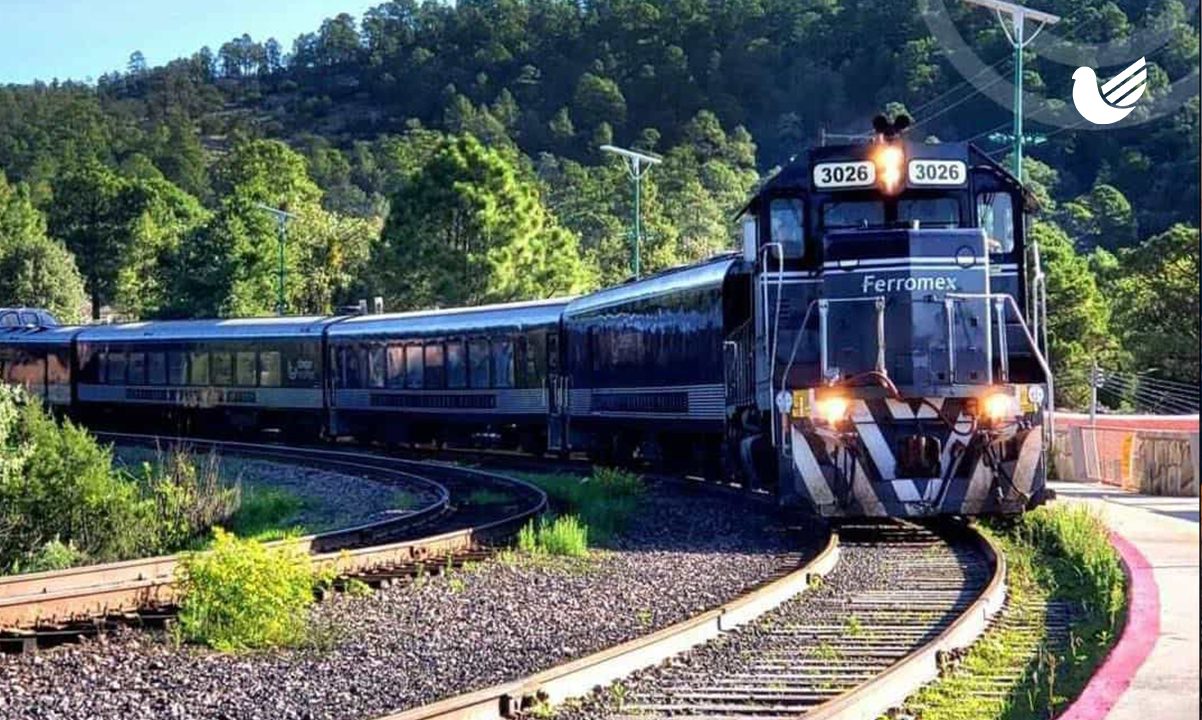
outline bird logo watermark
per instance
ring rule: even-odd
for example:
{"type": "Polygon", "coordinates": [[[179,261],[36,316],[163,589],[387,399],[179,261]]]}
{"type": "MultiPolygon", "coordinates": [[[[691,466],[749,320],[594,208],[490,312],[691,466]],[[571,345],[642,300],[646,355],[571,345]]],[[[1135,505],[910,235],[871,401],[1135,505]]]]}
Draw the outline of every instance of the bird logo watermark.
{"type": "MultiPolygon", "coordinates": [[[[1083,10],[1070,12],[1053,26],[1044,27],[1028,38],[1029,48],[1046,83],[1045,95],[1024,87],[1022,94],[1023,116],[1029,121],[1066,130],[1096,131],[1142,124],[1174,113],[1199,93],[1200,68],[1197,63],[1178,77],[1169,78],[1158,53],[1167,48],[1189,23],[1180,19],[1198,13],[1199,0],[1185,0],[1182,16],[1148,13],[1137,26],[1134,22],[1129,32],[1111,41],[1092,42],[1076,39],[1098,34],[1101,16],[1083,10]],[[1056,72],[1052,64],[1074,68],[1070,83],[1068,74],[1056,72]],[[1111,78],[1099,85],[1097,74],[1111,78]]],[[[921,16],[949,63],[977,93],[1012,111],[1015,106],[1015,86],[1004,59],[991,62],[982,59],[959,31],[948,6],[959,6],[959,0],[918,0],[921,16]]]]}
{"type": "Polygon", "coordinates": [[[1095,71],[1088,67],[1079,67],[1072,75],[1074,82],[1072,96],[1074,105],[1084,119],[1096,125],[1111,125],[1124,119],[1134,110],[1136,102],[1143,96],[1147,83],[1146,59],[1142,57],[1099,87],[1095,71]]]}

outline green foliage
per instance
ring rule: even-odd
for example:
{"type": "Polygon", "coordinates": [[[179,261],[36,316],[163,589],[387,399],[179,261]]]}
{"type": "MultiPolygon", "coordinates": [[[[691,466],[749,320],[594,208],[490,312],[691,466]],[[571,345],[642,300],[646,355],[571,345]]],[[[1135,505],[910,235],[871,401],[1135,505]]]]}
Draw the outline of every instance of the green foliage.
{"type": "Polygon", "coordinates": [[[57,538],[48,542],[31,554],[23,561],[17,560],[12,568],[15,573],[33,573],[62,570],[86,563],[86,556],[70,543],[64,543],[57,538]]]}
{"type": "Polygon", "coordinates": [[[0,171],[0,303],[7,305],[22,305],[47,308],[63,322],[77,322],[81,317],[85,302],[83,282],[73,256],[63,245],[47,236],[44,215],[34,207],[26,185],[10,186],[0,171]]]}
{"type": "Polygon", "coordinates": [[[1116,330],[1125,347],[1131,351],[1134,368],[1155,371],[1162,376],[1182,382],[1197,383],[1199,379],[1199,286],[1199,229],[1184,225],[1176,225],[1165,232],[1149,239],[1137,247],[1122,251],[1118,262],[1122,275],[1111,283],[1114,301],[1116,330]]]}
{"type": "Polygon", "coordinates": [[[519,531],[518,548],[523,552],[534,555],[544,555],[574,557],[582,557],[588,555],[588,527],[573,515],[558,516],[550,523],[544,518],[528,523],[519,531]]]}
{"type": "Polygon", "coordinates": [[[1047,280],[1048,308],[1048,330],[1052,368],[1056,378],[1056,404],[1061,407],[1082,408],[1087,405],[1089,396],[1088,375],[1094,359],[1103,367],[1112,366],[1118,350],[1110,332],[1110,301],[1099,288],[1088,259],[1077,253],[1072,243],[1062,230],[1053,223],[1040,222],[1034,225],[1033,238],[1038,241],[1047,280]]]}
{"type": "Polygon", "coordinates": [[[0,572],[15,572],[56,563],[104,562],[170,552],[192,545],[215,524],[225,521],[238,503],[239,488],[222,480],[215,457],[198,466],[193,457],[181,451],[159,456],[156,464],[146,463],[135,473],[114,469],[110,451],[81,428],[66,420],[60,424],[37,402],[26,402],[22,392],[0,385],[0,572]]]}
{"type": "Polygon", "coordinates": [[[309,559],[295,542],[287,541],[273,548],[254,540],[241,539],[218,528],[210,551],[186,553],[182,558],[177,570],[181,595],[179,619],[181,632],[186,639],[226,651],[298,645],[306,639],[308,608],[312,603],[315,578],[309,559]]]}
{"type": "Polygon", "coordinates": [[[142,492],[153,504],[153,513],[156,535],[154,547],[164,549],[182,548],[207,532],[213,526],[225,522],[244,508],[240,507],[241,487],[236,481],[232,483],[224,477],[218,455],[211,451],[199,465],[195,457],[184,449],[177,447],[166,453],[160,452],[155,463],[143,463],[138,479],[142,492]]]}
{"type": "Polygon", "coordinates": [[[906,701],[905,711],[930,720],[949,720],[966,717],[1026,720],[1054,717],[1080,692],[1115,640],[1125,599],[1124,576],[1104,525],[1086,507],[1057,505],[1039,508],[1010,525],[996,523],[985,529],[1003,549],[1007,564],[1007,622],[994,624],[969,650],[956,666],[906,701]],[[1072,607],[1066,641],[1048,635],[1049,607],[1053,602],[1072,607]]]}
{"type": "Polygon", "coordinates": [[[603,468],[595,468],[591,477],[585,478],[567,474],[529,475],[525,478],[537,485],[547,493],[553,506],[563,513],[577,516],[589,528],[595,539],[604,540],[620,533],[638,507],[645,488],[638,477],[622,470],[603,468]]]}
{"type": "Polygon", "coordinates": [[[586,267],[579,260],[576,237],[558,224],[541,203],[536,186],[522,174],[511,155],[485,147],[471,135],[442,139],[436,152],[403,184],[392,199],[390,215],[372,264],[379,272],[391,306],[411,308],[441,305],[467,305],[561,295],[579,291],[591,283],[586,267]]]}
{"type": "Polygon", "coordinates": [[[20,472],[5,478],[0,490],[0,567],[11,566],[14,561],[55,538],[72,545],[93,561],[116,560],[155,550],[152,504],[141,496],[137,483],[112,471],[110,452],[98,445],[86,431],[67,421],[60,425],[35,402],[17,404],[20,397],[7,390],[0,398],[7,414],[15,411],[15,419],[0,443],[7,458],[20,461],[20,472]]]}
{"type": "Polygon", "coordinates": [[[1054,581],[1055,591],[1105,618],[1113,629],[1125,601],[1125,578],[1117,552],[1110,543],[1108,529],[1094,511],[1080,505],[1043,507],[1023,515],[1007,533],[1013,540],[1032,549],[1049,567],[1035,571],[1049,573],[1048,577],[1040,579],[1045,583],[1054,581]]]}
{"type": "Polygon", "coordinates": [[[240,537],[262,540],[276,540],[291,534],[300,534],[304,532],[304,528],[296,524],[298,515],[305,506],[304,500],[291,493],[281,489],[265,487],[255,487],[244,492],[238,507],[229,517],[226,524],[229,530],[240,537]]]}

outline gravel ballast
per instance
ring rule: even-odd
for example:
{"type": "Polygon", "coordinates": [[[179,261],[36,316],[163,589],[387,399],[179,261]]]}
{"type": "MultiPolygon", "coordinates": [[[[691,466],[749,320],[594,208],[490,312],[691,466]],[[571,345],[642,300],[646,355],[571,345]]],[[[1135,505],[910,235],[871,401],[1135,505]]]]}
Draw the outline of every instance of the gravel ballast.
{"type": "Polygon", "coordinates": [[[197,647],[176,647],[161,633],[122,632],[101,641],[60,647],[43,654],[0,657],[0,718],[367,718],[517,678],[651,632],[731,599],[797,561],[796,553],[811,557],[825,537],[784,532],[769,512],[728,497],[693,493],[669,483],[651,488],[627,531],[586,560],[491,560],[469,568],[380,591],[367,598],[338,596],[315,607],[312,615],[322,648],[241,655],[223,655],[197,647]]]}

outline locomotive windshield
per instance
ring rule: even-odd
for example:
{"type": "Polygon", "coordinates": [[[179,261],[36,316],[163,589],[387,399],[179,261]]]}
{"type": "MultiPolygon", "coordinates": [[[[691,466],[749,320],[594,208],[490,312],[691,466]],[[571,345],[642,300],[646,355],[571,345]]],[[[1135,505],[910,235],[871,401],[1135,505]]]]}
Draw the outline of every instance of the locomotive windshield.
{"type": "Polygon", "coordinates": [[[828,200],[822,204],[822,224],[825,230],[901,227],[948,228],[962,227],[960,197],[956,194],[934,196],[904,197],[894,200],[828,200]]]}

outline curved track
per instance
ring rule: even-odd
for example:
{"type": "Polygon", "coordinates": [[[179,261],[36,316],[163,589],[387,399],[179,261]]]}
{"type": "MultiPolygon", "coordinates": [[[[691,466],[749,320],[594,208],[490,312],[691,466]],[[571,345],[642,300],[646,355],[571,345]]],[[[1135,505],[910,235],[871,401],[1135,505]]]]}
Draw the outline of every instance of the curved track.
{"type": "Polygon", "coordinates": [[[964,526],[948,526],[935,530],[896,522],[887,526],[845,526],[833,535],[827,549],[806,566],[723,607],[642,638],[520,680],[387,716],[387,720],[457,720],[497,718],[587,694],[594,688],[622,678],[621,692],[592,694],[581,707],[567,710],[566,718],[631,718],[678,717],[738,719],[791,718],[871,718],[901,704],[908,694],[935,677],[947,657],[977,639],[1005,598],[1005,560],[985,538],[964,526]]]}
{"type": "MultiPolygon", "coordinates": [[[[362,574],[377,568],[410,565],[424,560],[464,552],[512,534],[546,507],[546,495],[531,484],[495,473],[362,453],[232,442],[104,433],[101,437],[121,443],[158,444],[183,443],[192,448],[209,448],[245,457],[326,468],[411,487],[418,486],[433,499],[421,508],[374,522],[298,539],[318,567],[333,566],[342,574],[362,574]],[[488,503],[473,501],[474,490],[491,490],[488,503]]],[[[59,632],[70,623],[86,622],[171,604],[174,600],[174,573],[179,556],[172,555],[0,578],[0,628],[19,638],[37,628],[59,632]]]]}

